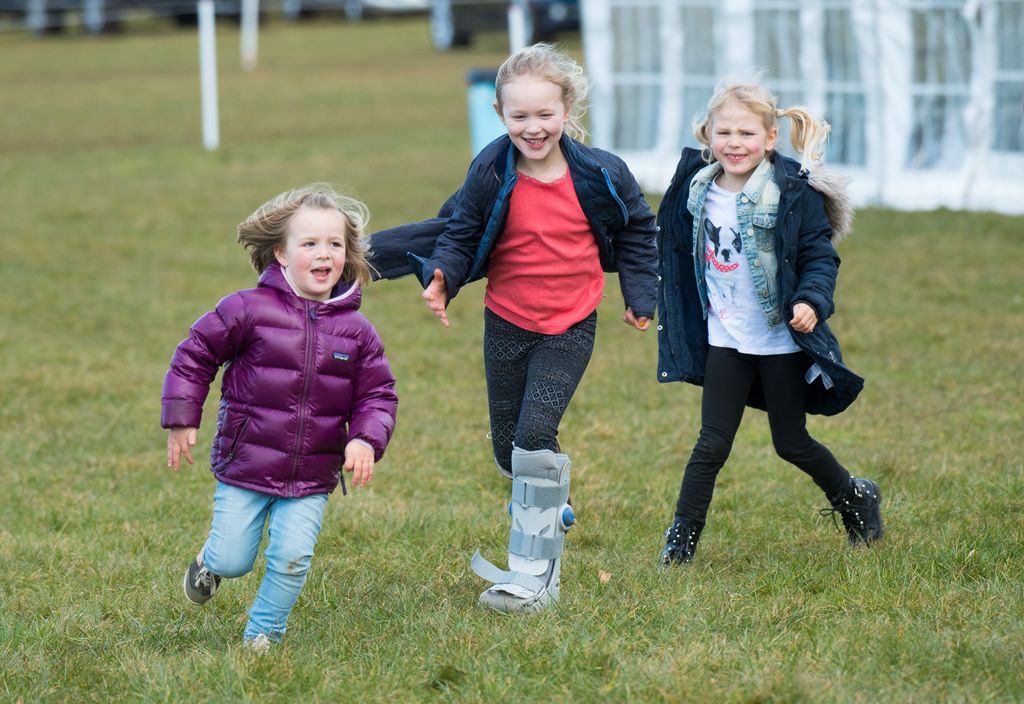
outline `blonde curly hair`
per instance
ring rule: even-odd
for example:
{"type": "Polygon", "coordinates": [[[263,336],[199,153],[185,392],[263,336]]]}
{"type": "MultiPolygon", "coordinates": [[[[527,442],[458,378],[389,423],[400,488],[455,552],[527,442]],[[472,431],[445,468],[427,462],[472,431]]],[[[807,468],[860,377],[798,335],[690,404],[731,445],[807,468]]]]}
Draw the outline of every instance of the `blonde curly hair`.
{"type": "Polygon", "coordinates": [[[346,253],[341,279],[348,282],[364,285],[370,281],[371,275],[368,259],[368,245],[365,234],[369,219],[369,211],[366,205],[355,199],[341,194],[331,185],[323,183],[312,183],[279,194],[262,205],[237,226],[237,239],[249,252],[252,265],[258,273],[262,273],[275,258],[275,248],[284,247],[289,221],[301,207],[332,209],[343,213],[346,223],[345,239],[346,253]]]}

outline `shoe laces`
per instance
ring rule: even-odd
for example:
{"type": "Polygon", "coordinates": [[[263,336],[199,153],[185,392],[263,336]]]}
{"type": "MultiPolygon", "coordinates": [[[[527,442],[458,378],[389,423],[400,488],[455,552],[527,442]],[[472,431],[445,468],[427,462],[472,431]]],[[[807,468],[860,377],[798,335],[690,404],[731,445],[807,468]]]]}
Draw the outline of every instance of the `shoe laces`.
{"type": "Polygon", "coordinates": [[[839,514],[846,529],[851,529],[864,530],[866,526],[865,522],[861,519],[860,514],[854,507],[847,505],[841,505],[820,509],[818,514],[824,517],[831,517],[837,530],[842,531],[835,514],[839,514]]]}
{"type": "Polygon", "coordinates": [[[847,532],[854,534],[868,543],[865,534],[868,527],[863,515],[867,515],[872,497],[864,492],[855,482],[852,486],[852,491],[830,507],[818,510],[821,517],[831,517],[837,530],[841,531],[836,517],[836,513],[841,517],[843,525],[847,532]]]}
{"type": "Polygon", "coordinates": [[[198,589],[205,591],[212,595],[216,592],[217,586],[217,582],[214,574],[202,566],[195,576],[194,586],[198,589]]]}

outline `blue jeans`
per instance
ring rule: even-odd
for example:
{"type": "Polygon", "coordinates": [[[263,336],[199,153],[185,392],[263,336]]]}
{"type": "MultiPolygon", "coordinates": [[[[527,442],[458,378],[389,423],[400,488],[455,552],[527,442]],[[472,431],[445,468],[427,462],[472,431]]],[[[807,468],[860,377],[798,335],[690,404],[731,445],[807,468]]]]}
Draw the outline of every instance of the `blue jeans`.
{"type": "Polygon", "coordinates": [[[284,498],[248,490],[218,482],[214,495],[213,519],[209,536],[202,550],[203,563],[212,572],[222,577],[241,577],[252,570],[260,546],[265,522],[269,524],[267,547],[265,553],[266,571],[255,600],[248,613],[249,619],[242,637],[248,640],[264,634],[276,641],[283,637],[289,615],[304,584],[320,529],[328,495],[317,494],[299,498],[284,498]]]}

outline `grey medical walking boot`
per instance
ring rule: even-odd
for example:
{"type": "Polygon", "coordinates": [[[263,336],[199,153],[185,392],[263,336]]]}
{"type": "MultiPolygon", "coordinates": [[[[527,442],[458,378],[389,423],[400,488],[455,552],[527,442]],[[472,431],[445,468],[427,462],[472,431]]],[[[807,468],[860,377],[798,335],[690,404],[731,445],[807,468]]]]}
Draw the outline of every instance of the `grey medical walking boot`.
{"type": "Polygon", "coordinates": [[[203,605],[214,596],[221,581],[221,577],[209,571],[203,564],[201,558],[197,556],[190,564],[185,574],[183,586],[186,597],[194,604],[203,605]]]}
{"type": "Polygon", "coordinates": [[[849,485],[841,495],[829,501],[833,507],[819,510],[822,516],[831,516],[835,521],[835,514],[839,513],[847,533],[850,546],[855,547],[861,544],[869,546],[883,537],[884,527],[880,512],[881,496],[880,488],[876,482],[863,478],[851,477],[849,485]]]}
{"type": "Polygon", "coordinates": [[[559,600],[560,592],[560,563],[565,534],[575,521],[574,513],[568,503],[571,464],[568,456],[547,450],[527,451],[514,447],[512,457],[512,499],[509,506],[512,522],[509,540],[508,571],[499,569],[476,552],[470,564],[475,573],[494,584],[480,595],[479,602],[486,608],[505,613],[540,611],[559,600]]]}

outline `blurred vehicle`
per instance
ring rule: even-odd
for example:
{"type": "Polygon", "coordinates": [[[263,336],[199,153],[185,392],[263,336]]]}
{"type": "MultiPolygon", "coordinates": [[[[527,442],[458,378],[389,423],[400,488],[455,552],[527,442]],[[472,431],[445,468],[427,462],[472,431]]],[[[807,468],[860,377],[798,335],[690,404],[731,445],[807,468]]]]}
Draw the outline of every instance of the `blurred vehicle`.
{"type": "MultiPolygon", "coordinates": [[[[469,45],[474,34],[481,32],[508,30],[508,14],[509,2],[505,0],[430,0],[430,30],[433,46],[440,51],[446,51],[454,47],[464,47],[469,45]]],[[[555,33],[563,31],[574,31],[579,29],[579,0],[523,0],[526,7],[525,28],[525,39],[527,44],[550,39],[555,33]]]]}
{"type": "Polygon", "coordinates": [[[282,9],[284,16],[288,19],[297,19],[301,17],[341,10],[347,20],[357,21],[369,16],[426,13],[429,9],[429,0],[283,0],[282,9]]]}
{"type": "MultiPolygon", "coordinates": [[[[122,13],[127,10],[144,10],[156,17],[169,17],[179,26],[193,26],[197,24],[197,0],[0,0],[0,15],[9,15],[32,31],[38,34],[58,33],[65,29],[69,14],[82,23],[85,30],[92,34],[120,29],[122,13]]],[[[342,12],[347,20],[360,20],[365,16],[428,13],[430,0],[283,0],[279,6],[275,0],[260,0],[262,17],[270,10],[280,9],[286,18],[293,19],[322,12],[342,12]]],[[[241,0],[214,0],[214,11],[217,16],[238,19],[241,13],[241,0]]]]}
{"type": "MultiPolygon", "coordinates": [[[[122,15],[127,11],[143,10],[155,17],[170,17],[177,25],[188,26],[197,24],[197,0],[0,0],[0,14],[8,14],[32,32],[38,34],[49,34],[62,32],[66,29],[69,15],[73,21],[80,22],[87,33],[98,33],[115,31],[122,28],[122,15]]],[[[214,0],[215,15],[238,19],[241,11],[241,0],[214,0]]]]}

